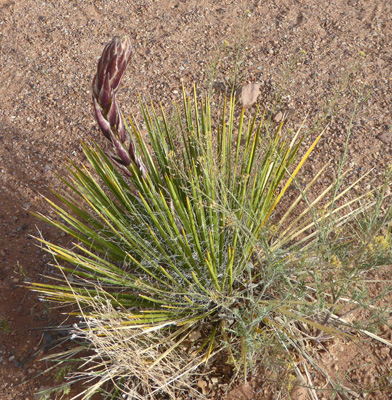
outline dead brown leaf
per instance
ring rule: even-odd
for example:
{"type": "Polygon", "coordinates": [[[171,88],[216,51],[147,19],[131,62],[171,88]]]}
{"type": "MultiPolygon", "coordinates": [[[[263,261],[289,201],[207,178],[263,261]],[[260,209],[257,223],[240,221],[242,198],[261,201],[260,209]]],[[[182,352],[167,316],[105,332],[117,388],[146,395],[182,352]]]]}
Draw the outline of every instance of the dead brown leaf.
{"type": "Polygon", "coordinates": [[[200,379],[197,383],[197,386],[201,388],[202,390],[203,395],[206,395],[208,393],[207,386],[208,388],[208,383],[205,381],[200,379]]]}
{"type": "Polygon", "coordinates": [[[257,99],[260,94],[260,90],[261,84],[252,83],[248,83],[239,88],[238,92],[237,92],[239,96],[238,97],[242,106],[246,108],[251,106],[256,103],[257,99]]]}
{"type": "Polygon", "coordinates": [[[273,117],[273,121],[276,123],[280,123],[285,122],[294,114],[295,110],[294,108],[287,108],[277,112],[273,117]]]}

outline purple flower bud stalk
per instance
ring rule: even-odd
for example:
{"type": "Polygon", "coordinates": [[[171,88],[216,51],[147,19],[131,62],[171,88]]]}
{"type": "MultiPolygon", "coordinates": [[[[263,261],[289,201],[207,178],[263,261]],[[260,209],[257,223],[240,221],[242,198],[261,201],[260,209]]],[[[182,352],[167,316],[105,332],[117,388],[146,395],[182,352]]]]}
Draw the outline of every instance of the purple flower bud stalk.
{"type": "Polygon", "coordinates": [[[129,62],[131,54],[131,43],[128,37],[125,36],[121,37],[114,37],[110,43],[106,45],[100,58],[98,64],[97,73],[94,77],[92,87],[94,112],[99,127],[104,135],[113,145],[115,153],[112,158],[121,168],[129,173],[127,167],[133,162],[139,170],[142,177],[145,178],[147,170],[141,159],[137,156],[135,146],[128,132],[126,131],[121,112],[116,98],[116,94],[123,74],[129,62]]]}

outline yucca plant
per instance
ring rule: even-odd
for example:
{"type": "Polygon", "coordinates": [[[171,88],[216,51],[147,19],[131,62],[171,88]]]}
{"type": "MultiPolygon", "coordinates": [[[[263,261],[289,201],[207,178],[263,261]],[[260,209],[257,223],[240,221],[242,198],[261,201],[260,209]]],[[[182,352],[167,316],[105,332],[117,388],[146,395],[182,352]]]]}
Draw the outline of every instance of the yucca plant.
{"type": "Polygon", "coordinates": [[[131,55],[131,44],[127,37],[115,37],[104,49],[93,84],[93,105],[98,126],[114,148],[107,154],[96,144],[83,146],[91,168],[70,165],[71,180],[62,180],[68,189],[64,194],[56,193],[60,205],[50,201],[59,218],[39,217],[76,239],[73,248],[67,248],[39,239],[56,259],[56,266],[63,274],[52,284],[34,284],[33,288],[50,300],[78,304],[74,314],[81,318],[69,332],[75,348],[52,357],[62,363],[84,350],[84,367],[73,375],[74,380],[83,379],[90,383],[80,395],[85,400],[98,391],[110,398],[154,398],[165,392],[175,399],[177,389],[186,388],[201,396],[192,383],[200,369],[219,354],[237,371],[250,374],[255,360],[265,357],[276,345],[287,355],[283,357],[302,376],[297,364],[304,357],[312,364],[311,356],[304,350],[306,341],[326,335],[349,335],[350,326],[336,316],[342,297],[348,293],[345,284],[358,274],[360,266],[351,267],[350,274],[342,268],[338,271],[341,284],[321,286],[321,281],[329,269],[334,245],[347,255],[355,254],[348,241],[330,240],[330,235],[375,204],[365,196],[342,202],[345,195],[357,182],[338,192],[332,184],[311,202],[306,195],[314,190],[321,172],[299,192],[298,198],[289,203],[279,219],[275,214],[288,188],[296,182],[297,174],[322,135],[299,157],[301,128],[290,139],[282,124],[273,129],[262,113],[238,109],[234,98],[227,100],[218,114],[213,114],[209,98],[199,102],[195,89],[191,100],[183,91],[183,104],[168,119],[163,111],[140,104],[150,143],[142,134],[134,120],[125,121],[115,96],[131,55]]]}

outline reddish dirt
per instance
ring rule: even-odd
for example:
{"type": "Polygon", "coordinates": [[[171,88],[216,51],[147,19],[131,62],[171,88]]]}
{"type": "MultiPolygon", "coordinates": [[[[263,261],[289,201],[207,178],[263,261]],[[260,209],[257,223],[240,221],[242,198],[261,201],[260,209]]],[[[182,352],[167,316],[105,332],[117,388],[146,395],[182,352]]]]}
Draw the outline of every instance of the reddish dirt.
{"type": "MultiPolygon", "coordinates": [[[[361,91],[370,92],[368,102],[360,107],[361,115],[355,116],[348,155],[348,164],[353,170],[350,180],[373,168],[375,168],[360,190],[367,190],[378,185],[386,166],[392,162],[392,115],[392,27],[391,23],[392,3],[384,0],[305,0],[244,1],[230,0],[99,0],[73,1],[0,0],[0,118],[0,400],[32,400],[34,391],[53,384],[53,375],[36,376],[47,367],[40,359],[55,338],[48,328],[64,321],[61,311],[41,303],[36,295],[23,287],[23,282],[45,281],[52,272],[50,259],[30,236],[40,234],[57,243],[65,243],[66,238],[34,217],[28,212],[52,213],[40,194],[51,197],[49,188],[58,189],[62,186],[54,174],[64,174],[66,157],[80,165],[84,160],[79,140],[88,142],[93,138],[104,144],[92,117],[90,84],[102,48],[114,35],[129,34],[134,44],[134,56],[120,90],[120,101],[124,115],[132,113],[140,121],[137,94],[161,102],[165,108],[179,98],[182,83],[189,89],[194,82],[204,92],[212,76],[212,65],[220,53],[220,61],[214,82],[228,82],[232,77],[238,44],[243,43],[239,69],[242,82],[252,81],[261,83],[263,93],[258,102],[268,107],[278,91],[282,91],[279,107],[292,107],[296,109],[292,124],[296,128],[307,114],[303,130],[307,131],[323,110],[326,99],[333,99],[338,87],[342,87],[336,102],[336,114],[305,171],[308,177],[327,162],[331,162],[325,183],[335,174],[354,105],[361,91]]],[[[371,377],[377,375],[380,365],[391,366],[391,352],[386,346],[368,346],[369,356],[358,360],[356,348],[340,348],[338,342],[325,361],[326,368],[338,370],[356,369],[354,378],[359,385],[372,384],[371,377]]],[[[251,383],[236,389],[227,399],[265,399],[267,394],[251,383]]],[[[387,399],[391,392],[378,392],[366,398],[387,399]]],[[[392,270],[388,268],[382,272],[383,279],[391,280],[392,270]]],[[[384,336],[391,340],[391,332],[387,326],[384,336]]],[[[308,135],[309,144],[315,137],[315,131],[308,135]]]]}

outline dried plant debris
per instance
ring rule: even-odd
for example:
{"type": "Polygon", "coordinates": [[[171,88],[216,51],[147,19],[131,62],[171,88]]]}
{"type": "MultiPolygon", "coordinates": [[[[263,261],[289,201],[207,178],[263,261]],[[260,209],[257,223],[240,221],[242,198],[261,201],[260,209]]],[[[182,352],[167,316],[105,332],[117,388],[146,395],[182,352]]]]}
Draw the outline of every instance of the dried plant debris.
{"type": "Polygon", "coordinates": [[[208,384],[205,380],[201,380],[201,379],[197,382],[197,386],[200,388],[201,388],[203,395],[207,395],[208,391],[208,384]]]}
{"type": "Polygon", "coordinates": [[[260,91],[261,84],[259,83],[247,83],[238,88],[235,92],[236,99],[241,103],[242,107],[247,108],[252,106],[256,103],[257,99],[261,92],[260,91]]]}
{"type": "MultiPolygon", "coordinates": [[[[234,95],[237,102],[238,102],[245,108],[249,108],[255,104],[261,92],[260,89],[262,84],[258,83],[248,83],[243,85],[236,87],[234,91],[234,95]]],[[[213,89],[220,93],[221,93],[228,97],[231,95],[231,90],[230,86],[222,82],[215,82],[213,85],[213,89]]]]}
{"type": "Polygon", "coordinates": [[[276,113],[273,116],[272,120],[276,123],[283,123],[285,122],[294,114],[295,110],[294,108],[285,108],[281,110],[280,110],[276,113]]]}

